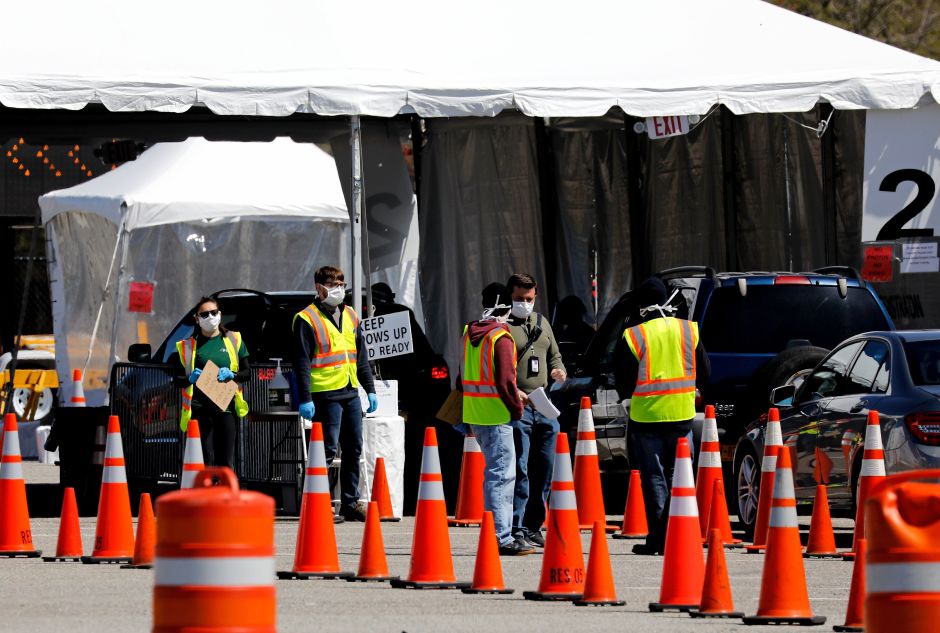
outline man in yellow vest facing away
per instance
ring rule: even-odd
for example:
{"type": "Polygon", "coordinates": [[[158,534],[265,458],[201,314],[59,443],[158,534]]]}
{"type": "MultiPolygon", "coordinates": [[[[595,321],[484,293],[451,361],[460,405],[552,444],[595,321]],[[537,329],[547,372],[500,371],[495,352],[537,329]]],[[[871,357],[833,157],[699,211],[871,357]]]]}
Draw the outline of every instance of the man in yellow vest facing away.
{"type": "Polygon", "coordinates": [[[483,314],[481,319],[470,323],[465,327],[462,338],[463,356],[462,372],[458,378],[458,387],[463,393],[463,420],[477,439],[484,457],[484,509],[493,512],[494,524],[499,544],[499,552],[504,555],[521,555],[535,553],[535,548],[512,535],[513,506],[516,470],[516,462],[513,430],[510,421],[521,417],[523,409],[516,382],[516,347],[507,325],[511,305],[509,293],[502,284],[492,283],[483,290],[483,314]]]}
{"type": "Polygon", "coordinates": [[[675,311],[662,280],[653,276],[644,282],[634,293],[637,311],[629,321],[633,326],[626,329],[616,357],[615,376],[620,397],[631,397],[627,442],[631,467],[640,470],[649,530],[646,543],[635,545],[633,551],[638,554],[662,554],[664,549],[676,448],[679,438],[686,437],[692,442],[691,424],[695,415],[696,388],[707,380],[710,370],[708,358],[701,343],[696,323],[671,316],[675,311]]]}
{"type": "Polygon", "coordinates": [[[364,509],[359,506],[359,465],[362,449],[362,411],[358,391],[360,384],[369,396],[369,414],[378,408],[373,377],[357,316],[352,308],[343,305],[345,286],[343,270],[326,265],[315,272],[314,278],[318,296],[311,305],[295,315],[292,326],[295,344],[294,367],[298,390],[298,411],[304,419],[320,421],[323,427],[325,456],[328,465],[332,463],[339,445],[342,449],[340,472],[341,501],[340,514],[335,520],[365,520],[364,509]]]}

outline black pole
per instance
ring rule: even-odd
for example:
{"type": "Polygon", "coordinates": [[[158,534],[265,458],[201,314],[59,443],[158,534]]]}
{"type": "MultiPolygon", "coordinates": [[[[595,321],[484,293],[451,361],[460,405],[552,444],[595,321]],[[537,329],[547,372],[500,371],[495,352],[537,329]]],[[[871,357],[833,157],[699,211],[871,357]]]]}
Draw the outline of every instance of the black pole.
{"type": "Polygon", "coordinates": [[[647,244],[647,232],[646,209],[644,201],[642,168],[643,160],[643,147],[640,136],[633,129],[634,124],[643,120],[625,114],[624,118],[625,126],[624,132],[625,136],[628,200],[630,219],[631,245],[631,256],[633,271],[633,287],[637,287],[650,273],[650,265],[647,244]]]}
{"type": "Polygon", "coordinates": [[[835,133],[832,127],[838,116],[831,105],[820,105],[818,109],[820,120],[825,120],[828,116],[832,117],[821,138],[821,167],[824,231],[824,246],[825,266],[838,264],[837,225],[837,214],[835,172],[836,166],[835,133]]]}
{"type": "Polygon", "coordinates": [[[735,175],[737,171],[737,166],[735,148],[735,117],[727,108],[720,106],[721,153],[723,177],[723,198],[725,229],[726,259],[726,270],[733,271],[739,269],[737,253],[737,191],[735,175]]]}
{"type": "Polygon", "coordinates": [[[557,261],[556,225],[559,213],[559,205],[556,186],[556,172],[549,128],[541,117],[534,117],[537,168],[539,177],[539,190],[542,236],[542,248],[545,260],[545,279],[542,285],[545,291],[546,309],[549,315],[553,313],[553,306],[557,303],[558,297],[557,279],[558,275],[557,267],[553,264],[557,261]]]}

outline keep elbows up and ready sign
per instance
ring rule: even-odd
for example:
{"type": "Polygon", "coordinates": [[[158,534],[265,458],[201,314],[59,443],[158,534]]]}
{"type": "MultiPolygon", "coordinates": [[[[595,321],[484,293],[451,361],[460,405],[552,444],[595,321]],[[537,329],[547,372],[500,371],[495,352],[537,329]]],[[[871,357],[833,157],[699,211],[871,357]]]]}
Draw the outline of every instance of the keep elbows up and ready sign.
{"type": "Polygon", "coordinates": [[[361,329],[369,355],[369,360],[373,360],[413,353],[410,317],[408,312],[404,311],[385,315],[363,319],[361,323],[361,329]]]}

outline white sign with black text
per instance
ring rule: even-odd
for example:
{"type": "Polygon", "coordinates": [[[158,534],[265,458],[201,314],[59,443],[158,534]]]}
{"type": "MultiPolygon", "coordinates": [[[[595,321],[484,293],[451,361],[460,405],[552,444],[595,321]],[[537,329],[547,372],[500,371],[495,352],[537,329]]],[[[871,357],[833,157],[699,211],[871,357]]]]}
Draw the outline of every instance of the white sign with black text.
{"type": "Polygon", "coordinates": [[[408,311],[404,311],[385,315],[363,319],[360,326],[369,355],[369,360],[373,360],[413,353],[413,349],[410,317],[408,311]]]}
{"type": "Polygon", "coordinates": [[[936,193],[940,185],[940,105],[932,104],[911,110],[872,110],[867,113],[865,139],[862,235],[863,242],[930,237],[940,234],[940,196],[936,193]]]}

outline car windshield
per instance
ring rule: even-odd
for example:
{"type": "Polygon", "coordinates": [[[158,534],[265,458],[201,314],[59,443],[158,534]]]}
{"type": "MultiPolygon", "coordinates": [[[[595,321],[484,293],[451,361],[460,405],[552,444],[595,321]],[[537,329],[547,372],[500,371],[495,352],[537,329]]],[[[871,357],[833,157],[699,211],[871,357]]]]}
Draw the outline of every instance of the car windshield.
{"type": "Polygon", "coordinates": [[[775,354],[785,349],[790,340],[803,339],[818,347],[831,348],[849,337],[867,331],[891,329],[873,294],[863,288],[848,287],[846,299],[841,297],[837,286],[801,285],[749,285],[745,297],[741,295],[737,287],[722,287],[715,290],[709,301],[702,326],[702,338],[705,349],[710,353],[736,353],[775,354]]]}
{"type": "Polygon", "coordinates": [[[904,347],[912,380],[915,385],[940,385],[940,338],[937,339],[905,342],[904,347]]]}

